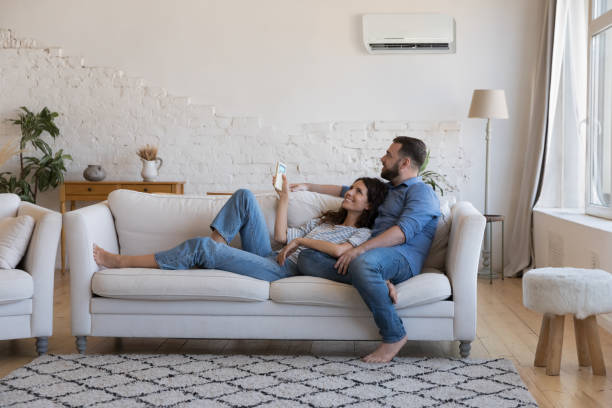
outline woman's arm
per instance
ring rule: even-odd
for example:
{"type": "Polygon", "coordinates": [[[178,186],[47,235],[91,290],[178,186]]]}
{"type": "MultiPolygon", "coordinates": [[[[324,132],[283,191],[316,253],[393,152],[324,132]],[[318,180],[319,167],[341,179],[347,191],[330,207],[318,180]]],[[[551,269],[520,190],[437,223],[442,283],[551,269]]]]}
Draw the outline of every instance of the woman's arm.
{"type": "Polygon", "coordinates": [[[352,244],[348,242],[340,244],[337,244],[326,241],[307,238],[297,238],[298,245],[313,249],[327,254],[335,258],[340,257],[343,253],[352,248],[354,248],[352,244]]]}
{"type": "Polygon", "coordinates": [[[288,224],[287,219],[289,198],[287,182],[285,174],[283,177],[283,187],[279,194],[280,198],[277,206],[276,213],[274,232],[274,240],[280,243],[287,243],[287,232],[288,224]]]}

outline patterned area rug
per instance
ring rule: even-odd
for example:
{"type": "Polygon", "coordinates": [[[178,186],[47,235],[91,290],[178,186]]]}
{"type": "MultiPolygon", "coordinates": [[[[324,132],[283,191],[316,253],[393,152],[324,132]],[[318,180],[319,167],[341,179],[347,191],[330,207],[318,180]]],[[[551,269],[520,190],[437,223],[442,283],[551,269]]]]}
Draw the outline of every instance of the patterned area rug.
{"type": "Polygon", "coordinates": [[[396,358],[391,364],[379,365],[365,364],[356,357],[248,355],[48,355],[37,359],[0,380],[0,407],[143,407],[150,406],[173,407],[355,407],[363,408],[388,407],[537,407],[535,402],[522,382],[512,363],[504,359],[482,360],[430,358],[396,358]]]}

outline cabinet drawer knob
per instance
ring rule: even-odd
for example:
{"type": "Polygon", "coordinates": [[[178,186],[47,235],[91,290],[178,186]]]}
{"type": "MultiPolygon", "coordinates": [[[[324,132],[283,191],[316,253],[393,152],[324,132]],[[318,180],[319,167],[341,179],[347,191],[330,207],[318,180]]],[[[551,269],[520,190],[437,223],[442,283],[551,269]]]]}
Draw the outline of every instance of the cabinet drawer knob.
{"type": "Polygon", "coordinates": [[[87,192],[89,192],[93,191],[92,190],[91,186],[90,188],[89,186],[87,190],[89,191],[87,192]]]}
{"type": "Polygon", "coordinates": [[[144,192],[148,192],[148,188],[144,188],[144,192]]]}

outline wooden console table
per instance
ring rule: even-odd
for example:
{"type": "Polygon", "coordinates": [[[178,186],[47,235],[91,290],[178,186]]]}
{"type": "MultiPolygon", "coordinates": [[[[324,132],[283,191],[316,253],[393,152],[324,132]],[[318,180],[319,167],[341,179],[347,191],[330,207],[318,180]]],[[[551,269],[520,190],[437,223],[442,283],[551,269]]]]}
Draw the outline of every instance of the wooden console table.
{"type": "MultiPolygon", "coordinates": [[[[159,193],[184,194],[184,181],[141,182],[135,181],[103,181],[99,182],[77,181],[66,181],[60,187],[60,209],[62,214],[66,212],[66,201],[70,201],[70,211],[75,210],[75,201],[102,201],[106,200],[109,193],[118,189],[125,189],[148,193],[159,193]]],[[[62,275],[65,271],[65,240],[64,231],[62,227],[61,242],[61,267],[62,275]]]]}

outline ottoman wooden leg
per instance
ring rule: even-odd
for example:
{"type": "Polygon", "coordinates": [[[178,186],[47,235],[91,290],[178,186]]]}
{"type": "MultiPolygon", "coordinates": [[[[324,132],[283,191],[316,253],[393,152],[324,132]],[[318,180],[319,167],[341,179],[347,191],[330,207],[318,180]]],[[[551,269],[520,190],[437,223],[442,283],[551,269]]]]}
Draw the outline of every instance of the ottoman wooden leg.
{"type": "Polygon", "coordinates": [[[573,318],[574,322],[576,344],[578,360],[580,366],[587,367],[591,366],[590,353],[589,354],[587,339],[585,327],[585,321],[574,316],[573,318]]]}
{"type": "Polygon", "coordinates": [[[555,376],[559,375],[561,362],[563,339],[564,326],[565,316],[560,316],[556,315],[551,318],[547,357],[546,374],[551,376],[555,376]]]}
{"type": "Polygon", "coordinates": [[[542,321],[537,347],[534,362],[534,366],[539,367],[545,367],[547,360],[547,353],[549,340],[551,316],[546,314],[542,317],[542,321]]]}
{"type": "Polygon", "coordinates": [[[589,348],[592,366],[592,370],[594,375],[606,376],[606,372],[605,365],[601,348],[600,343],[598,327],[595,315],[593,315],[584,319],[584,323],[586,331],[586,337],[589,348]]]}

